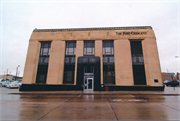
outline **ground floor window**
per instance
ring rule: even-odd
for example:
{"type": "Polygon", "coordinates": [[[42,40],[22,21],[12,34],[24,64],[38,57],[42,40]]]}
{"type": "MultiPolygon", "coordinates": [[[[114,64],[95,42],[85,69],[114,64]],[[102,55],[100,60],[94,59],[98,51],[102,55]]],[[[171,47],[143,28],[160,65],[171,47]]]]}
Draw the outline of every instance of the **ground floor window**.
{"type": "Polygon", "coordinates": [[[104,84],[115,84],[115,77],[114,64],[110,65],[103,65],[103,76],[104,84]]]}
{"type": "Polygon", "coordinates": [[[48,65],[38,65],[38,69],[36,79],[36,83],[46,83],[47,73],[48,69],[48,65]]]}
{"type": "Polygon", "coordinates": [[[75,65],[74,64],[72,65],[65,65],[64,70],[64,74],[63,83],[74,84],[74,75],[75,69],[75,65]]]}

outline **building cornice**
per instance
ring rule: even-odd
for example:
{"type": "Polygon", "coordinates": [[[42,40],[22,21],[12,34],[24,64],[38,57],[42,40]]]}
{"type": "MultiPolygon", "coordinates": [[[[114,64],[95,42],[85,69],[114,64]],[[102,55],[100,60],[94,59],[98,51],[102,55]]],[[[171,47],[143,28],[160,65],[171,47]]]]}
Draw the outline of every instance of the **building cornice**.
{"type": "Polygon", "coordinates": [[[67,31],[87,31],[102,30],[128,30],[143,29],[152,29],[152,27],[150,26],[137,26],[133,27],[104,27],[90,28],[71,28],[67,29],[69,28],[65,29],[34,29],[33,32],[52,32],[67,31]]]}

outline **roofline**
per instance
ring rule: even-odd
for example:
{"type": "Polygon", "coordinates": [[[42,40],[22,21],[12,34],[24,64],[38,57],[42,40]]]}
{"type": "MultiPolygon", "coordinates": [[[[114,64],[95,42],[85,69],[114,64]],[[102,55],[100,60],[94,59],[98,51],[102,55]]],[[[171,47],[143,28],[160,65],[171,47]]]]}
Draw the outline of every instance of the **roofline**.
{"type": "Polygon", "coordinates": [[[66,31],[86,31],[101,30],[126,30],[141,29],[152,29],[152,27],[150,26],[134,26],[130,27],[102,27],[88,28],[73,28],[59,29],[36,29],[36,28],[32,31],[35,32],[51,32],[66,31]]]}

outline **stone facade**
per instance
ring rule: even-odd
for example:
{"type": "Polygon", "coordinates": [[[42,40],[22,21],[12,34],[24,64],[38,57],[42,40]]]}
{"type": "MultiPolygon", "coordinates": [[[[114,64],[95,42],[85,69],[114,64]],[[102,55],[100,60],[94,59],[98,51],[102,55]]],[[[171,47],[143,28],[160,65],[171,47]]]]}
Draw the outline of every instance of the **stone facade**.
{"type": "MultiPolygon", "coordinates": [[[[65,85],[63,83],[64,65],[65,58],[66,42],[76,41],[76,52],[75,65],[74,84],[68,84],[71,85],[76,85],[77,79],[77,62],[78,57],[82,57],[84,49],[84,42],[92,40],[95,41],[95,56],[100,57],[100,71],[101,69],[100,76],[100,83],[103,84],[103,41],[107,41],[112,40],[114,43],[114,56],[115,78],[115,84],[105,84],[105,86],[111,86],[111,88],[114,86],[126,86],[130,88],[134,86],[139,87],[143,87],[147,88],[152,87],[157,87],[162,88],[163,86],[162,77],[161,73],[157,47],[155,34],[150,26],[143,27],[120,27],[98,28],[86,28],[64,29],[35,29],[32,34],[29,41],[29,45],[27,55],[22,84],[25,85],[65,85]],[[144,60],[144,64],[146,79],[146,85],[134,85],[132,59],[130,41],[135,41],[137,40],[142,42],[142,48],[144,60]],[[48,68],[47,79],[45,84],[37,84],[36,81],[37,72],[39,56],[41,46],[41,42],[51,42],[51,46],[50,53],[48,68]]],[[[23,86],[21,90],[26,90],[23,86]]]]}

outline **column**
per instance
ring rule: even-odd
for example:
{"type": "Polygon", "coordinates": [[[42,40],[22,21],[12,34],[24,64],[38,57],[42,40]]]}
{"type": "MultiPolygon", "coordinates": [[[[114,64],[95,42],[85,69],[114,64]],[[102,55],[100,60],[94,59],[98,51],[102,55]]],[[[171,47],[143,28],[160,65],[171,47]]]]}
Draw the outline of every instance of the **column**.
{"type": "Polygon", "coordinates": [[[75,79],[74,84],[76,84],[77,72],[77,59],[79,56],[83,56],[84,43],[83,40],[80,40],[76,41],[76,57],[75,66],[75,70],[74,81],[75,79]]]}
{"type": "Polygon", "coordinates": [[[47,78],[47,82],[45,83],[50,84],[62,84],[63,76],[63,71],[62,71],[64,68],[64,58],[65,50],[64,45],[65,45],[63,41],[59,40],[55,40],[51,42],[51,47],[49,61],[48,71],[47,78]]]}
{"type": "Polygon", "coordinates": [[[114,50],[115,66],[115,77],[116,85],[125,86],[130,86],[134,85],[133,80],[132,62],[131,58],[131,54],[130,43],[128,39],[123,39],[125,40],[114,40],[114,50]]]}
{"type": "Polygon", "coordinates": [[[102,45],[102,40],[95,40],[95,56],[96,56],[100,57],[100,61],[101,69],[100,67],[101,73],[101,84],[103,84],[103,58],[102,45]]]}
{"type": "Polygon", "coordinates": [[[40,49],[41,43],[36,40],[30,40],[29,43],[28,51],[27,54],[25,66],[24,71],[23,79],[22,83],[25,84],[32,84],[36,82],[36,76],[37,72],[38,64],[40,49]]]}
{"type": "Polygon", "coordinates": [[[163,86],[161,71],[159,58],[158,53],[156,41],[154,38],[146,38],[146,39],[142,41],[142,46],[144,58],[145,69],[146,77],[147,85],[154,86],[163,86]],[[158,82],[154,82],[154,79],[158,79],[158,82]]]}

